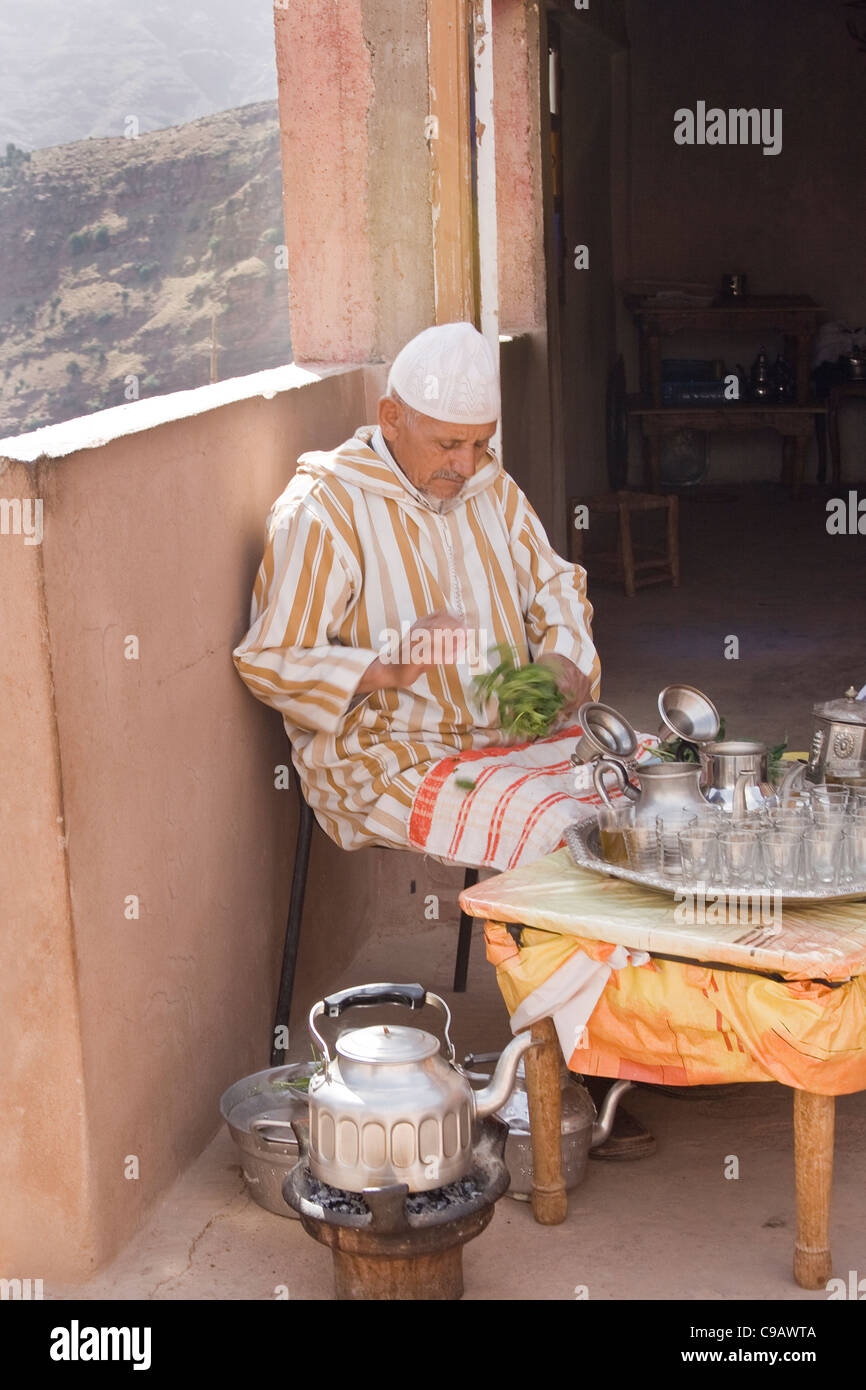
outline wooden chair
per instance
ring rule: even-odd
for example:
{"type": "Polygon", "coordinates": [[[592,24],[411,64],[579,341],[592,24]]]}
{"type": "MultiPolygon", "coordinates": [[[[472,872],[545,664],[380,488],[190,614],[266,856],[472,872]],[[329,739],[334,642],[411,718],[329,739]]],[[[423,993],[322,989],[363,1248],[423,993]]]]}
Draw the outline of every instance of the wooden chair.
{"type": "MultiPolygon", "coordinates": [[[[292,775],[299,806],[299,815],[294,864],[278,996],[271,1039],[271,1066],[283,1065],[286,1049],[277,1046],[278,1029],[285,1027],[288,1031],[300,936],[313,827],[315,819],[313,811],[305,799],[296,770],[292,763],[292,775]]],[[[461,910],[453,986],[454,992],[465,992],[467,980],[473,918],[461,910]]],[[[465,868],[463,888],[473,887],[478,881],[478,868],[465,868]]]]}
{"type": "Polygon", "coordinates": [[[674,496],[623,490],[590,498],[573,498],[570,503],[569,560],[589,568],[592,580],[607,579],[623,583],[627,597],[634,597],[637,588],[670,581],[674,587],[679,587],[680,577],[678,523],[679,519],[678,497],[674,496]],[[584,539],[588,528],[576,526],[577,508],[582,506],[588,510],[589,534],[593,534],[595,519],[600,516],[613,516],[617,524],[617,543],[615,551],[592,551],[585,555],[584,539]],[[634,545],[632,531],[632,514],[659,512],[665,512],[664,546],[634,545]]]}

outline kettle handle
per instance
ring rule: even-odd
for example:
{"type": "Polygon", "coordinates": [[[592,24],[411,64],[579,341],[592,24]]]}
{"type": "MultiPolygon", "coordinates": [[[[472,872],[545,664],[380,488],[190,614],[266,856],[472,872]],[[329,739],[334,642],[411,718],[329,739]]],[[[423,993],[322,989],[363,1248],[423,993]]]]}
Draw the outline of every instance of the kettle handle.
{"type": "Polygon", "coordinates": [[[603,779],[604,770],[610,768],[616,773],[622,792],[632,801],[636,803],[639,799],[639,794],[630,782],[627,769],[620,759],[609,756],[603,756],[596,762],[593,771],[593,781],[596,793],[608,809],[615,809],[603,779]]]}
{"type": "Polygon", "coordinates": [[[392,1003],[405,1006],[413,1010],[423,1007],[426,1000],[426,991],[421,984],[404,984],[382,983],[348,988],[325,997],[322,1002],[323,1012],[332,1018],[339,1017],[343,1011],[349,1007],[392,1003]]]}
{"type": "Polygon", "coordinates": [[[447,1048],[448,1060],[453,1063],[456,1059],[455,1047],[450,1036],[451,1012],[444,1000],[418,984],[377,983],[358,987],[351,987],[326,997],[314,1005],[310,1012],[308,1020],[309,1031],[318,1043],[324,1058],[326,1071],[330,1064],[331,1058],[326,1042],[315,1026],[315,1020],[323,1014],[333,1018],[339,1017],[348,1007],[380,1005],[391,1003],[404,1006],[414,1011],[428,1004],[438,1007],[445,1015],[444,1038],[447,1048]]]}

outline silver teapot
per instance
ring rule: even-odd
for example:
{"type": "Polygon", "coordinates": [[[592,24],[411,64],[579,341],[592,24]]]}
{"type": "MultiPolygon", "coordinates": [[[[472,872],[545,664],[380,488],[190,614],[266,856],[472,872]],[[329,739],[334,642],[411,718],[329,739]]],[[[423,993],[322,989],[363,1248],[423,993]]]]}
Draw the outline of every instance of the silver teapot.
{"type": "Polygon", "coordinates": [[[414,1192],[435,1189],[464,1176],[472,1164],[473,1122],[495,1113],[512,1093],[520,1057],[534,1044],[528,1030],[517,1035],[504,1050],[488,1087],[476,1092],[457,1063],[449,1032],[451,1016],[446,1002],[419,984],[381,983],[346,989],[314,1004],[309,1016],[309,1031],[323,1054],[324,1069],[309,1082],[310,1168],[316,1179],[335,1187],[352,1192],[404,1183],[414,1192]],[[445,1015],[443,1056],[439,1038],[419,1028],[380,1024],[340,1032],[335,1045],[337,1059],[332,1058],[325,1040],[314,1025],[322,1014],[338,1019],[349,1007],[398,1004],[414,1011],[431,1004],[445,1015]]]}
{"type": "Polygon", "coordinates": [[[595,789],[605,806],[612,810],[616,808],[603,781],[604,772],[609,769],[615,772],[621,789],[635,805],[635,825],[653,828],[657,817],[673,822],[686,819],[706,809],[707,801],[700,788],[701,767],[697,763],[665,762],[640,766],[632,773],[639,779],[639,789],[633,785],[623,764],[612,758],[602,758],[595,764],[594,777],[595,789]]]}
{"type": "Polygon", "coordinates": [[[738,819],[765,806],[777,805],[777,791],[768,778],[768,746],[762,742],[724,740],[703,745],[700,752],[704,793],[710,804],[718,806],[738,819]]]}

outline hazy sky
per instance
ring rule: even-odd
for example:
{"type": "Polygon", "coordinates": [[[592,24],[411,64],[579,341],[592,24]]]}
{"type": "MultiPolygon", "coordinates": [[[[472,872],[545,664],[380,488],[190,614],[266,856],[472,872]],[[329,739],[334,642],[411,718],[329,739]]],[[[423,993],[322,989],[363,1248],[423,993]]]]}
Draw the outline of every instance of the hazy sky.
{"type": "Polygon", "coordinates": [[[256,101],[275,99],[277,90],[271,0],[204,0],[200,3],[177,0],[0,0],[0,151],[8,141],[30,149],[96,136],[122,135],[127,117],[136,116],[141,133],[256,101]]]}

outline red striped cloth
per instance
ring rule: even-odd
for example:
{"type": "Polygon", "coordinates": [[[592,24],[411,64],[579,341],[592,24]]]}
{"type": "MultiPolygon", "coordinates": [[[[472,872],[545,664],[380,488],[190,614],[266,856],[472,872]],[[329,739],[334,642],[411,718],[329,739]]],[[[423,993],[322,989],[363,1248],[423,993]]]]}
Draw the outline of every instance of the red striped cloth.
{"type": "MultiPolygon", "coordinates": [[[[562,845],[565,826],[594,815],[601,801],[594,792],[575,789],[575,769],[569,760],[581,730],[577,725],[548,739],[493,749],[472,750],[438,761],[428,772],[414,796],[408,832],[411,845],[445,862],[507,870],[547,854],[562,845]],[[474,782],[472,791],[457,785],[458,780],[474,782]]],[[[647,749],[657,741],[650,736],[641,736],[637,761],[649,761],[647,749]]]]}

